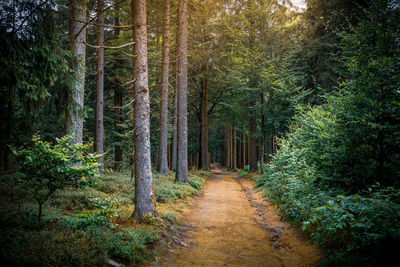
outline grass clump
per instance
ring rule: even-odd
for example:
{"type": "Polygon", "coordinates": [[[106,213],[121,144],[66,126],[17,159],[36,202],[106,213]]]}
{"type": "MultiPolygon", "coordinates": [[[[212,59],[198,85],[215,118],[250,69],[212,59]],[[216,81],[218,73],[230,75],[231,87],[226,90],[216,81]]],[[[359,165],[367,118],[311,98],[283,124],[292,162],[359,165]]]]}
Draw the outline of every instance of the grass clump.
{"type": "Polygon", "coordinates": [[[167,176],[156,174],[154,174],[154,187],[156,199],[157,202],[164,203],[172,202],[180,199],[195,195],[200,191],[205,180],[201,177],[197,175],[192,175],[194,174],[189,175],[189,183],[174,182],[175,178],[174,174],[172,172],[167,176]]]}

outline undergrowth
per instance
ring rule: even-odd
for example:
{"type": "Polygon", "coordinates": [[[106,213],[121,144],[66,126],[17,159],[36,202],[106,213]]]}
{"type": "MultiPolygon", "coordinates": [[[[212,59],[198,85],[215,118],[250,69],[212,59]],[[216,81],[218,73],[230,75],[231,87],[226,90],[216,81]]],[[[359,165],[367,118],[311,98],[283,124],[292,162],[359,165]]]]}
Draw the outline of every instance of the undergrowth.
{"type": "MultiPolygon", "coordinates": [[[[174,223],[178,220],[173,213],[159,213],[160,218],[149,218],[140,224],[136,223],[124,225],[131,214],[134,206],[134,187],[128,172],[124,173],[108,172],[98,179],[85,185],[58,190],[44,207],[42,224],[38,225],[35,213],[36,205],[33,198],[19,187],[17,181],[23,175],[18,172],[0,176],[0,192],[2,205],[0,205],[0,248],[1,262],[7,266],[98,266],[107,265],[107,259],[112,259],[127,264],[133,263],[139,264],[145,261],[152,253],[147,246],[159,239],[160,220],[164,220],[174,223]]],[[[167,176],[154,173],[154,187],[157,203],[172,203],[184,198],[197,194],[202,187],[209,172],[194,172],[188,176],[191,183],[174,183],[174,172],[167,176]]]]}
{"type": "MultiPolygon", "coordinates": [[[[277,203],[279,207],[284,213],[285,218],[301,227],[303,231],[307,231],[315,242],[326,251],[326,258],[322,261],[322,265],[345,266],[396,266],[400,263],[397,254],[400,249],[400,191],[397,187],[385,185],[375,182],[364,187],[365,181],[358,187],[346,186],[338,179],[332,177],[336,169],[342,168],[343,164],[337,167],[335,162],[345,149],[339,145],[344,138],[337,135],[338,130],[331,130],[339,127],[336,119],[328,109],[314,108],[295,117],[294,123],[288,136],[280,142],[280,148],[266,168],[266,173],[255,180],[256,186],[263,188],[270,201],[277,203]]],[[[354,181],[347,183],[351,185],[354,181]]]]}

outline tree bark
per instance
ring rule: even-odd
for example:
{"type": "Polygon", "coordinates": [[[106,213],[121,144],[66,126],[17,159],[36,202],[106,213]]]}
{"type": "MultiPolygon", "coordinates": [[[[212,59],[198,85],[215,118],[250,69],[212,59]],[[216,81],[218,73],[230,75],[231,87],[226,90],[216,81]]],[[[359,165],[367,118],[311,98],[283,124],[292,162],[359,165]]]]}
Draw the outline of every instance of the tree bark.
{"type": "Polygon", "coordinates": [[[70,9],[70,19],[69,23],[70,29],[69,28],[72,52],[74,56],[74,59],[71,66],[75,71],[75,76],[76,80],[70,90],[69,97],[68,117],[66,123],[67,133],[72,136],[71,145],[82,143],[83,133],[83,119],[84,97],[85,75],[85,67],[86,48],[84,44],[86,37],[86,28],[84,28],[86,19],[86,8],[84,0],[71,0],[70,9]]]}
{"type": "Polygon", "coordinates": [[[237,150],[236,143],[236,130],[237,129],[233,128],[233,135],[232,140],[233,138],[232,143],[233,143],[232,147],[233,145],[232,152],[232,168],[235,169],[237,168],[237,164],[236,166],[237,161],[237,157],[236,150],[237,150]]]}
{"type": "MultiPolygon", "coordinates": [[[[95,150],[96,154],[103,154],[104,150],[103,146],[104,134],[103,112],[104,92],[104,34],[104,27],[101,25],[104,25],[104,11],[103,13],[104,5],[104,0],[98,0],[97,27],[97,46],[100,48],[97,48],[97,62],[96,85],[96,101],[95,124],[95,144],[94,142],[95,150]]],[[[102,171],[104,170],[104,158],[103,156],[98,160],[99,166],[99,170],[102,171]]]]}
{"type": "Polygon", "coordinates": [[[187,0],[180,0],[178,12],[178,42],[179,46],[178,69],[178,125],[177,134],[178,132],[177,145],[177,168],[175,181],[179,182],[188,182],[188,176],[187,133],[187,62],[188,17],[187,8],[188,5],[187,0]]]}
{"type": "Polygon", "coordinates": [[[231,157],[230,148],[231,148],[230,143],[230,129],[229,125],[227,126],[226,127],[226,154],[225,152],[226,158],[226,166],[229,170],[230,168],[230,155],[231,157]]]}
{"type": "Polygon", "coordinates": [[[177,147],[178,137],[177,139],[178,131],[177,133],[178,125],[178,98],[179,76],[178,70],[179,54],[179,41],[178,43],[179,36],[179,32],[177,29],[176,34],[176,41],[175,62],[175,84],[174,105],[174,114],[173,131],[172,146],[172,150],[171,155],[172,153],[171,166],[171,170],[176,171],[177,165],[177,147]]]}
{"type": "MultiPolygon", "coordinates": [[[[123,157],[123,151],[121,146],[122,138],[118,135],[120,127],[119,126],[122,122],[122,95],[121,86],[114,84],[114,121],[114,131],[117,133],[116,138],[117,143],[114,147],[114,171],[120,171],[122,163],[123,157]]],[[[119,14],[119,8],[115,6],[116,10],[115,25],[118,26],[120,25],[119,14]]],[[[114,30],[115,40],[119,37],[120,32],[120,28],[116,27],[114,30]]],[[[118,67],[114,63],[114,70],[115,74],[117,73],[115,68],[118,67]]]]}
{"type": "Polygon", "coordinates": [[[161,90],[160,113],[160,133],[159,150],[158,169],[159,173],[164,175],[168,174],[168,92],[169,64],[169,46],[170,24],[170,0],[164,0],[164,27],[162,49],[162,79],[161,90]]]}
{"type": "Polygon", "coordinates": [[[262,175],[264,172],[264,167],[265,143],[265,137],[266,135],[264,109],[264,92],[261,92],[260,96],[261,100],[261,129],[262,133],[260,145],[260,169],[262,175]]]}
{"type": "Polygon", "coordinates": [[[254,136],[256,132],[256,120],[254,116],[250,116],[249,121],[249,159],[250,171],[253,172],[257,171],[257,154],[256,141],[254,137],[254,136]]]}
{"type": "MultiPolygon", "coordinates": [[[[256,116],[255,111],[253,114],[249,114],[249,159],[250,171],[252,172],[257,171],[257,148],[256,141],[254,137],[256,133],[257,129],[256,120],[256,116]]],[[[251,16],[249,19],[250,24],[249,33],[249,48],[252,52],[254,50],[255,40],[256,35],[255,28],[255,22],[251,16]]],[[[257,81],[257,77],[253,73],[249,78],[249,83],[250,87],[256,87],[257,81]]],[[[249,0],[248,3],[250,12],[254,12],[255,9],[254,4],[255,6],[254,0],[249,0]]],[[[256,107],[256,102],[253,95],[250,93],[250,107],[256,107]]]]}
{"type": "Polygon", "coordinates": [[[11,128],[13,124],[13,115],[12,117],[14,107],[13,102],[13,87],[10,86],[8,89],[7,102],[7,106],[6,125],[6,129],[4,147],[4,170],[9,170],[10,166],[9,165],[9,159],[10,149],[8,145],[10,144],[11,140],[11,128]]]}
{"type": "Polygon", "coordinates": [[[242,143],[241,134],[239,131],[238,136],[239,138],[237,146],[238,146],[237,163],[238,168],[242,169],[243,168],[242,163],[243,162],[242,157],[243,152],[242,151],[243,147],[242,143]]]}
{"type": "Polygon", "coordinates": [[[132,216],[140,219],[147,214],[155,215],[155,204],[153,190],[153,180],[151,168],[150,133],[150,102],[148,82],[147,47],[146,8],[146,0],[132,0],[132,19],[134,27],[133,31],[134,51],[134,67],[133,72],[135,80],[134,85],[134,126],[135,136],[134,140],[135,152],[135,209],[132,216]]]}
{"type": "MultiPolygon", "coordinates": [[[[172,142],[171,161],[171,169],[172,171],[176,171],[177,163],[177,120],[178,97],[178,83],[176,80],[176,85],[175,91],[174,104],[175,105],[174,110],[173,135],[172,142]]],[[[177,81],[178,76],[179,75],[176,75],[176,79],[177,81]]]]}
{"type": "Polygon", "coordinates": [[[208,149],[208,77],[207,68],[208,67],[204,66],[203,71],[202,83],[201,106],[201,163],[201,167],[203,170],[207,170],[211,167],[209,166],[208,149]]]}

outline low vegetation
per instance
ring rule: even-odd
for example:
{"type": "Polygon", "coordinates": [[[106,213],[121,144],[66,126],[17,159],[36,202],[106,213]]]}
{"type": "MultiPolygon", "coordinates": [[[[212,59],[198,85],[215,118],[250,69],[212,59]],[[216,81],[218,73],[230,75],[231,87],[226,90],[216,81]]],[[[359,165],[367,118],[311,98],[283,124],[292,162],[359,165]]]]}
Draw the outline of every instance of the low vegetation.
{"type": "MultiPolygon", "coordinates": [[[[130,219],[134,206],[134,187],[129,172],[108,172],[94,179],[89,176],[81,177],[79,183],[62,187],[56,190],[43,205],[43,213],[41,223],[37,219],[37,209],[36,194],[19,182],[27,177],[23,172],[13,172],[0,176],[0,193],[2,202],[0,215],[0,248],[3,262],[10,266],[34,265],[47,266],[94,266],[105,265],[107,261],[111,259],[128,264],[132,262],[140,263],[147,259],[151,253],[147,246],[159,239],[159,233],[164,220],[172,222],[176,221],[176,216],[172,213],[159,214],[158,218],[149,218],[140,224],[130,219]]],[[[154,190],[158,203],[175,203],[180,200],[198,194],[209,172],[198,172],[190,173],[190,183],[174,183],[174,173],[165,176],[154,173],[154,190]]]]}

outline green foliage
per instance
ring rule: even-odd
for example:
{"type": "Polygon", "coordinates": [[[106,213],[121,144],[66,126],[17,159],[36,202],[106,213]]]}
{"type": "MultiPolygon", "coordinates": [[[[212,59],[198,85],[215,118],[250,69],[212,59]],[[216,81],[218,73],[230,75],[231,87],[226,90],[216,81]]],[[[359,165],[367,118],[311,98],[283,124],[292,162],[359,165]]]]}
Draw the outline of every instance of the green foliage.
{"type": "Polygon", "coordinates": [[[176,223],[178,220],[178,218],[173,214],[169,212],[165,213],[161,213],[159,214],[162,219],[170,222],[171,223],[176,223]]]}
{"type": "MultiPolygon", "coordinates": [[[[23,178],[23,173],[11,173],[0,177],[0,194],[2,205],[0,211],[0,252],[8,265],[32,265],[55,266],[61,265],[82,266],[99,266],[106,265],[107,259],[112,258],[125,263],[139,264],[149,257],[151,252],[146,246],[159,238],[158,229],[161,219],[174,223],[178,219],[171,213],[160,214],[160,218],[150,216],[145,219],[147,225],[135,225],[125,228],[123,222],[132,212],[131,206],[125,206],[133,203],[134,192],[133,183],[130,179],[129,172],[121,173],[105,172],[92,187],[67,187],[56,191],[51,199],[44,206],[46,211],[40,230],[37,226],[37,218],[31,211],[34,206],[33,198],[22,190],[18,181],[23,178]]],[[[196,175],[190,174],[189,178],[193,185],[174,182],[174,174],[167,176],[154,174],[156,194],[161,194],[162,200],[166,202],[175,201],[180,197],[186,197],[197,193],[206,180],[197,175],[209,175],[209,172],[195,172],[196,175]],[[168,187],[166,191],[161,190],[168,187]]]]}
{"type": "Polygon", "coordinates": [[[153,242],[158,240],[159,236],[157,230],[152,227],[142,227],[134,229],[124,229],[114,234],[108,241],[108,249],[110,256],[114,257],[131,262],[133,261],[137,263],[143,262],[149,255],[145,245],[153,242]]]}
{"type": "Polygon", "coordinates": [[[89,145],[79,145],[73,146],[69,145],[71,138],[65,137],[57,139],[55,144],[41,140],[39,136],[34,136],[32,140],[32,145],[28,147],[12,148],[12,151],[21,167],[21,171],[25,175],[20,179],[20,183],[23,188],[31,193],[39,205],[39,209],[38,218],[41,219],[41,210],[43,203],[45,203],[57,189],[61,189],[72,184],[76,185],[79,179],[86,179],[85,176],[89,177],[97,175],[97,164],[96,160],[98,156],[88,153],[89,145]]]}
{"type": "Polygon", "coordinates": [[[342,32],[342,52],[336,56],[345,69],[341,73],[343,79],[338,93],[332,96],[326,96],[327,103],[320,106],[306,109],[299,107],[286,137],[280,141],[280,149],[267,167],[266,174],[255,182],[257,186],[263,186],[271,200],[278,203],[287,218],[302,226],[302,229],[310,232],[314,240],[328,251],[326,264],[351,266],[365,264],[369,266],[389,266],[400,263],[393,255],[399,250],[400,193],[399,184],[400,149],[399,145],[400,127],[399,119],[400,97],[398,90],[400,84],[399,67],[400,46],[397,35],[400,31],[399,8],[390,7],[387,1],[375,1],[366,14],[366,19],[361,21],[348,32],[342,32]]]}
{"type": "Polygon", "coordinates": [[[73,266],[102,266],[106,264],[106,260],[111,257],[131,262],[140,263],[147,259],[150,254],[146,247],[147,244],[152,243],[159,238],[158,232],[155,228],[147,226],[142,226],[137,228],[129,229],[114,230],[93,225],[83,228],[77,228],[73,225],[53,223],[44,228],[41,232],[31,231],[21,228],[2,229],[0,241],[2,242],[0,247],[3,263],[8,265],[19,266],[23,265],[58,266],[62,265],[73,266]]]}
{"type": "Polygon", "coordinates": [[[184,183],[174,182],[174,174],[171,173],[169,176],[165,176],[157,174],[154,174],[154,189],[157,203],[158,202],[164,203],[168,202],[172,202],[178,199],[185,198],[194,195],[200,191],[205,180],[197,175],[189,175],[189,183],[184,183]]]}

